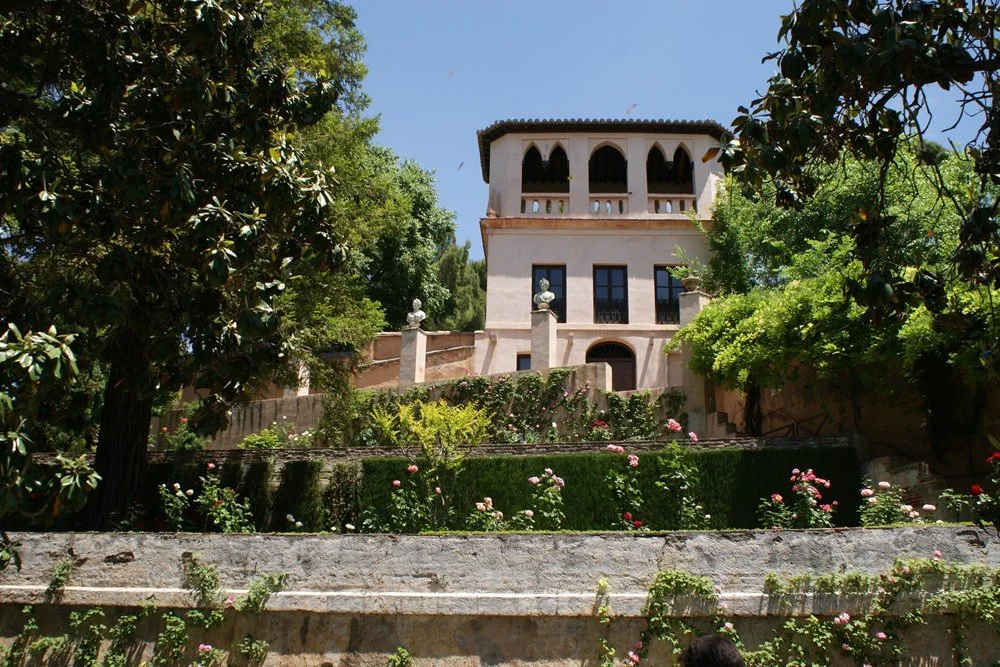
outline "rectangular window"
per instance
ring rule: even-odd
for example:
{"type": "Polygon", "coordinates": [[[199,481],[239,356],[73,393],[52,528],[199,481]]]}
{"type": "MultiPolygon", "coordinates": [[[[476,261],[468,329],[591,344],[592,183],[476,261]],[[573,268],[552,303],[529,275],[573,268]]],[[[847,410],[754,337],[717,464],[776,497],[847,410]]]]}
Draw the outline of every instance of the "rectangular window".
{"type": "Polygon", "coordinates": [[[516,359],[516,371],[527,371],[531,369],[531,358],[530,354],[517,354],[516,359]]]}
{"type": "Polygon", "coordinates": [[[627,266],[594,266],[594,323],[625,324],[629,323],[628,308],[627,283],[627,266]]]}
{"type": "Polygon", "coordinates": [[[538,291],[539,281],[544,278],[548,280],[550,284],[549,290],[556,296],[550,306],[557,316],[557,322],[566,323],[566,265],[532,265],[531,311],[535,309],[533,298],[538,291]]]}
{"type": "Polygon", "coordinates": [[[670,274],[668,266],[654,266],[655,297],[656,324],[679,324],[679,295],[683,290],[679,280],[670,274]]]}

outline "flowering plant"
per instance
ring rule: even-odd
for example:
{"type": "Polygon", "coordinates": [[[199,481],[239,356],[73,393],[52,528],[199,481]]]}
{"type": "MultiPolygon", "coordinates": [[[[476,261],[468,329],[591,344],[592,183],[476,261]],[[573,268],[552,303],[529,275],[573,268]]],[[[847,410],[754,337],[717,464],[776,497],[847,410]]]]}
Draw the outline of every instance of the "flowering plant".
{"type": "MultiPolygon", "coordinates": [[[[960,493],[947,489],[941,493],[940,498],[951,511],[966,515],[970,515],[974,523],[984,530],[986,522],[994,527],[1000,537],[1000,481],[1000,451],[996,451],[985,460],[989,468],[987,475],[987,483],[992,492],[986,490],[979,484],[972,484],[968,494],[960,493]]],[[[1000,449],[1000,441],[990,435],[990,440],[994,447],[1000,449]]]]}
{"type": "Polygon", "coordinates": [[[542,530],[559,530],[565,518],[562,490],[565,486],[565,481],[550,469],[545,469],[540,477],[533,477],[528,480],[535,488],[532,495],[532,509],[527,510],[520,515],[529,520],[530,524],[526,528],[536,528],[542,530]]]}
{"type": "Polygon", "coordinates": [[[158,490],[167,528],[177,531],[191,529],[197,521],[195,515],[200,516],[201,530],[206,531],[212,529],[226,533],[246,533],[255,531],[253,517],[248,501],[241,500],[234,489],[221,486],[218,477],[214,472],[216,467],[214,463],[208,463],[206,475],[199,477],[201,484],[200,493],[196,494],[194,489],[183,489],[179,483],[175,483],[170,487],[164,484],[159,486],[158,490]]]}
{"type": "Polygon", "coordinates": [[[494,508],[492,499],[489,497],[484,497],[482,501],[475,503],[475,508],[466,519],[466,525],[469,530],[480,531],[499,531],[508,529],[508,523],[505,521],[503,512],[494,508]]]}
{"type": "Polygon", "coordinates": [[[606,476],[606,483],[616,503],[619,517],[616,523],[616,527],[621,527],[628,531],[641,530],[648,530],[643,519],[643,500],[638,480],[639,457],[630,453],[624,460],[623,470],[610,470],[606,476]]]}
{"type": "Polygon", "coordinates": [[[387,512],[381,512],[374,508],[367,508],[363,514],[363,525],[365,530],[371,532],[414,533],[442,526],[448,515],[449,508],[445,503],[439,486],[430,491],[430,483],[417,464],[409,464],[404,475],[391,481],[389,485],[391,490],[387,512]]]}
{"type": "Polygon", "coordinates": [[[591,422],[589,430],[588,429],[587,439],[594,442],[611,440],[612,434],[606,421],[600,419],[596,419],[591,422]]]}
{"type": "Polygon", "coordinates": [[[698,480],[698,469],[691,460],[689,454],[678,445],[673,444],[664,453],[669,455],[661,457],[660,463],[667,470],[654,484],[665,493],[665,512],[666,528],[674,530],[693,530],[709,528],[711,517],[697,500],[696,491],[698,480]]]}
{"type": "Polygon", "coordinates": [[[869,482],[860,491],[863,501],[860,510],[860,521],[862,526],[866,527],[871,526],[904,523],[922,523],[932,514],[936,511],[936,505],[926,504],[922,506],[923,515],[911,505],[904,503],[904,488],[897,486],[893,486],[887,481],[881,481],[876,484],[869,482]]]}
{"type": "Polygon", "coordinates": [[[761,525],[766,528],[808,528],[833,527],[832,516],[838,502],[822,503],[823,497],[821,489],[829,489],[830,481],[817,476],[811,468],[803,472],[796,468],[790,477],[792,494],[787,501],[781,494],[775,493],[761,501],[758,509],[761,525]]]}

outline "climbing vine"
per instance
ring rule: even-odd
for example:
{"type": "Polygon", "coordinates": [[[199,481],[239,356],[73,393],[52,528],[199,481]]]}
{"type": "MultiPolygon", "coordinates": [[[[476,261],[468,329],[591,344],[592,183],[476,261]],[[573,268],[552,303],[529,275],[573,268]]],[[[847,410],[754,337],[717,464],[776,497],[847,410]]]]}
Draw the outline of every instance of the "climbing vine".
{"type": "MultiPolygon", "coordinates": [[[[963,667],[974,665],[967,638],[971,622],[978,622],[994,628],[1000,620],[1000,569],[978,564],[969,565],[946,562],[937,551],[931,558],[897,559],[889,570],[878,574],[848,571],[816,575],[767,573],[761,591],[768,596],[768,606],[787,614],[800,605],[806,595],[843,602],[847,608],[865,610],[854,614],[844,611],[829,615],[811,614],[802,618],[788,618],[770,638],[752,647],[745,645],[723,602],[719,601],[720,590],[710,578],[672,569],[659,572],[649,588],[645,610],[645,628],[625,661],[634,665],[646,659],[656,642],[664,642],[676,657],[695,635],[718,633],[733,639],[749,667],[772,667],[779,664],[794,667],[824,667],[841,658],[863,665],[894,665],[906,655],[905,632],[914,625],[925,623],[927,614],[954,616],[951,631],[954,663],[963,667]]],[[[609,587],[603,579],[598,586],[597,618],[606,625],[612,622],[609,587]]],[[[598,638],[598,663],[604,667],[614,666],[615,651],[604,629],[598,638]]]]}
{"type": "MultiPolygon", "coordinates": [[[[151,667],[174,667],[183,665],[206,667],[222,665],[228,652],[255,664],[263,661],[268,651],[268,642],[248,636],[231,644],[229,652],[201,640],[196,645],[193,638],[220,626],[230,614],[262,612],[270,595],[282,589],[287,579],[286,573],[265,573],[252,579],[246,593],[238,597],[230,595],[224,599],[217,569],[214,565],[202,563],[197,554],[185,554],[181,563],[184,584],[190,591],[198,607],[183,613],[171,611],[160,614],[154,604],[144,605],[138,613],[121,614],[111,622],[105,622],[106,612],[100,607],[70,612],[67,632],[56,635],[42,635],[31,605],[21,609],[24,618],[21,630],[7,650],[0,648],[0,667],[19,667],[27,661],[31,664],[70,664],[81,667],[124,667],[135,662],[134,657],[142,652],[142,641],[135,636],[140,620],[150,617],[159,629],[152,647],[152,654],[147,664],[151,667]]],[[[54,570],[49,590],[62,591],[72,571],[72,560],[62,560],[54,570]]]]}

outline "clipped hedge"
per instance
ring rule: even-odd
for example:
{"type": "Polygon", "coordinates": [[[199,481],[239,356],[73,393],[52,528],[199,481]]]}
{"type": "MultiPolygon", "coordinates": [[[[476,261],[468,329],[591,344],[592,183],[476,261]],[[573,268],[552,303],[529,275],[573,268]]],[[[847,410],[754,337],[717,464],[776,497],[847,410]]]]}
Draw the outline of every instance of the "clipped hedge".
{"type": "MultiPolygon", "coordinates": [[[[775,492],[790,494],[790,470],[811,468],[833,483],[824,501],[839,500],[839,508],[834,517],[837,525],[857,526],[861,481],[856,453],[850,448],[815,447],[790,449],[691,449],[690,454],[699,472],[697,499],[712,516],[711,525],[716,528],[757,528],[757,507],[761,499],[775,492]]],[[[509,514],[529,507],[532,486],[526,480],[548,468],[567,481],[563,493],[566,517],[563,528],[571,530],[601,530],[616,527],[618,519],[616,507],[604,481],[608,471],[626,466],[625,456],[598,451],[590,453],[520,456],[485,456],[466,459],[452,489],[457,517],[463,517],[473,510],[474,504],[485,496],[492,497],[495,507],[509,514]]],[[[358,497],[361,507],[388,507],[392,480],[404,478],[409,460],[401,458],[374,458],[364,460],[358,497]]],[[[663,471],[663,452],[645,452],[640,455],[639,480],[647,510],[646,525],[653,529],[662,528],[663,491],[654,486],[663,471]]]]}

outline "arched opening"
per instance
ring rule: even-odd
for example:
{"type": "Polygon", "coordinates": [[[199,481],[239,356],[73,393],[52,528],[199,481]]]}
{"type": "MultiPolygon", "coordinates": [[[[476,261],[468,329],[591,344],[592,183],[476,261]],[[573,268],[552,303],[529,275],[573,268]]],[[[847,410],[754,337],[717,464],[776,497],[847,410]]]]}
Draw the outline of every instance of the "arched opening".
{"type": "Polygon", "coordinates": [[[551,151],[548,161],[543,161],[541,154],[536,146],[532,145],[526,152],[522,164],[522,193],[569,193],[569,164],[567,156],[561,146],[557,146],[551,151]]]}
{"type": "Polygon", "coordinates": [[[635,373],[636,367],[635,356],[631,349],[623,344],[611,342],[597,343],[586,352],[586,363],[607,362],[611,368],[612,374],[612,390],[617,391],[635,390],[636,386],[635,373]]]}
{"type": "Polygon", "coordinates": [[[654,145],[650,150],[647,157],[646,167],[647,189],[650,194],[665,194],[671,192],[668,188],[671,180],[671,174],[663,152],[659,146],[654,145]]]}
{"type": "Polygon", "coordinates": [[[669,165],[672,173],[671,184],[672,189],[666,192],[688,194],[694,194],[693,177],[693,163],[686,150],[682,147],[678,147],[675,151],[672,164],[669,165]]]}
{"type": "Polygon", "coordinates": [[[627,162],[622,154],[614,146],[604,145],[599,148],[591,155],[588,168],[589,172],[589,192],[594,193],[628,193],[627,178],[627,162]]]}

